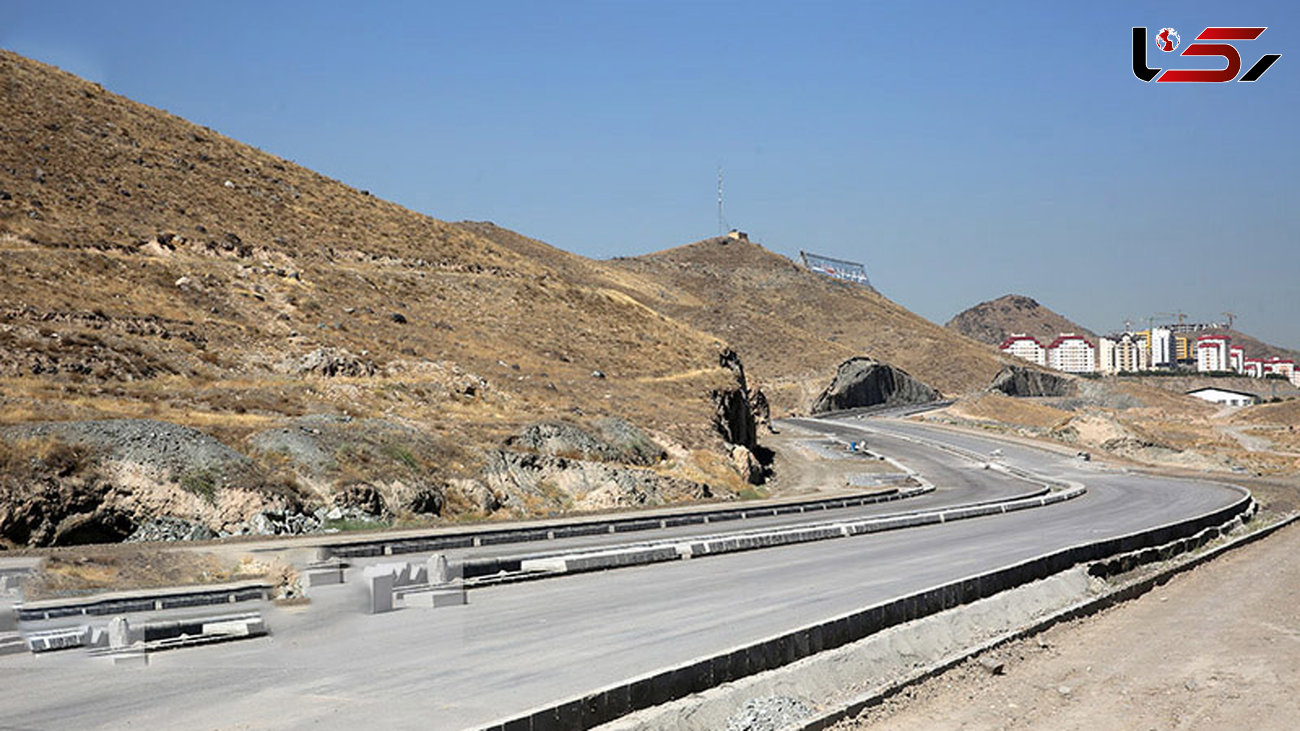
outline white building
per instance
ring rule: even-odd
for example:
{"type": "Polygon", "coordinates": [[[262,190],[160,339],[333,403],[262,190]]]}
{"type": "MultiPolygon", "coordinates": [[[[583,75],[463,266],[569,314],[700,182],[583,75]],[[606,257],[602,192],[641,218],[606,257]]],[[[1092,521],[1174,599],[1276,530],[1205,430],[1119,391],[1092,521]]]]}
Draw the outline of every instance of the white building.
{"type": "Polygon", "coordinates": [[[1243,365],[1243,374],[1255,378],[1262,378],[1264,373],[1262,360],[1257,358],[1245,358],[1243,365]]]}
{"type": "Polygon", "coordinates": [[[1240,374],[1245,372],[1245,352],[1243,347],[1234,345],[1229,348],[1228,360],[1229,364],[1229,369],[1240,374]]]}
{"type": "Polygon", "coordinates": [[[1046,351],[1037,339],[1026,334],[1012,334],[1005,339],[1000,346],[1001,351],[1022,359],[1041,365],[1046,365],[1046,351]]]}
{"type": "Polygon", "coordinates": [[[1057,337],[1047,348],[1047,365],[1052,368],[1070,373],[1090,373],[1096,371],[1096,353],[1092,344],[1083,336],[1072,333],[1066,333],[1057,337]]]}
{"type": "Polygon", "coordinates": [[[1217,404],[1232,406],[1244,406],[1257,403],[1258,397],[1254,394],[1210,387],[1206,387],[1187,392],[1187,394],[1217,404]]]}
{"type": "Polygon", "coordinates": [[[1221,335],[1202,335],[1197,338],[1196,347],[1197,371],[1202,372],[1223,372],[1229,370],[1229,349],[1230,337],[1221,335]]]}
{"type": "Polygon", "coordinates": [[[1268,375],[1272,374],[1279,375],[1288,380],[1292,380],[1295,370],[1295,365],[1293,360],[1280,358],[1276,356],[1262,362],[1263,374],[1268,375]]]}
{"type": "Polygon", "coordinates": [[[1117,336],[1100,338],[1097,353],[1097,371],[1107,374],[1144,371],[1149,369],[1147,341],[1141,334],[1127,332],[1117,336]]]}
{"type": "Polygon", "coordinates": [[[1151,368],[1165,368],[1172,367],[1174,361],[1173,338],[1172,332],[1169,328],[1159,327],[1152,327],[1150,331],[1150,341],[1149,362],[1151,368]]]}
{"type": "Polygon", "coordinates": [[[1110,375],[1118,372],[1118,365],[1116,355],[1116,341],[1110,337],[1100,336],[1097,349],[1097,371],[1103,374],[1110,375]]]}
{"type": "Polygon", "coordinates": [[[1145,338],[1140,335],[1132,333],[1123,333],[1116,344],[1116,358],[1118,370],[1124,372],[1134,372],[1145,371],[1149,369],[1147,342],[1145,338]]]}

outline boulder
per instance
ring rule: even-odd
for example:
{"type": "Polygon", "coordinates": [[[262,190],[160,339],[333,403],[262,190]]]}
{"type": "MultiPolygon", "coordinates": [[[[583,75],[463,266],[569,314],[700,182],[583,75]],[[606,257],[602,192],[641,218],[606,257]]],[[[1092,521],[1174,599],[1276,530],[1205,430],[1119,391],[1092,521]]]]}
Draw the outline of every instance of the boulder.
{"type": "Polygon", "coordinates": [[[831,383],[818,398],[812,408],[812,413],[817,414],[856,408],[882,405],[893,406],[928,403],[940,399],[940,393],[935,389],[912,377],[902,370],[868,357],[854,357],[841,363],[831,383]]]}
{"type": "Polygon", "coordinates": [[[1076,395],[1078,391],[1077,383],[1071,378],[1045,371],[1032,369],[1022,366],[1009,364],[1004,366],[996,375],[988,390],[1000,392],[1015,397],[1063,397],[1076,395]]]}
{"type": "Polygon", "coordinates": [[[378,516],[384,516],[388,514],[388,509],[382,494],[374,486],[364,483],[353,483],[343,487],[333,498],[332,502],[334,506],[342,508],[352,508],[369,515],[378,516]]]}
{"type": "Polygon", "coordinates": [[[738,445],[732,449],[731,458],[733,465],[742,478],[750,485],[761,485],[765,479],[764,469],[762,465],[752,452],[746,447],[738,445]]]}

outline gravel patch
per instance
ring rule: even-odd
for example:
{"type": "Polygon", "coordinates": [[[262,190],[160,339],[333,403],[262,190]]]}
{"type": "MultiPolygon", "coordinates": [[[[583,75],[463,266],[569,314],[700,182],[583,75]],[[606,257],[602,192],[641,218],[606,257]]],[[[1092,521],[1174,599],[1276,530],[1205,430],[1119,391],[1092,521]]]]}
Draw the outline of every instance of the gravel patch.
{"type": "Polygon", "coordinates": [[[777,696],[747,700],[739,711],[728,720],[727,731],[778,731],[812,715],[812,710],[800,700],[794,698],[777,696]]]}

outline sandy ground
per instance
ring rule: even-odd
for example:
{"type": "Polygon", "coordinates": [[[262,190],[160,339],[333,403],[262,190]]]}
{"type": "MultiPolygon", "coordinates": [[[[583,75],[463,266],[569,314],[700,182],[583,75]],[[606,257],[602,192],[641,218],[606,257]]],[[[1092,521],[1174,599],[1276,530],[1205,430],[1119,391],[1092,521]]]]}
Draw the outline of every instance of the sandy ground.
{"type": "Polygon", "coordinates": [[[887,461],[879,461],[863,453],[852,454],[845,451],[843,443],[790,423],[781,422],[776,433],[762,436],[762,444],[774,451],[774,478],[767,487],[773,497],[809,496],[824,492],[837,493],[849,488],[851,478],[877,474],[898,474],[899,467],[887,461]]]}
{"type": "Polygon", "coordinates": [[[1179,576],[1139,599],[1003,647],[908,690],[836,729],[986,729],[1019,728],[1064,729],[1295,729],[1300,720],[1300,527],[1294,524],[1267,538],[1179,576]],[[1006,663],[1003,675],[993,675],[979,660],[1006,663]]]}

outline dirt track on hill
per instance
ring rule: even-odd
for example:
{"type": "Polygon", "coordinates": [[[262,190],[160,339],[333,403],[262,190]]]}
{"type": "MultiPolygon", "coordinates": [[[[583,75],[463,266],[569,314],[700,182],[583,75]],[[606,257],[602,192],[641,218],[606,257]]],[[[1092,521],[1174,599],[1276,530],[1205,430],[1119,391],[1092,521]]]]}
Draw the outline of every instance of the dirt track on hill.
{"type": "Polygon", "coordinates": [[[1038,636],[1010,644],[907,691],[857,719],[835,726],[841,731],[870,728],[909,729],[1199,729],[1206,728],[1295,729],[1300,676],[1300,526],[1291,525],[1268,538],[1181,575],[1139,599],[1084,620],[1058,626],[1038,636]],[[983,659],[1005,663],[1004,675],[994,675],[979,662],[983,659]]]}

